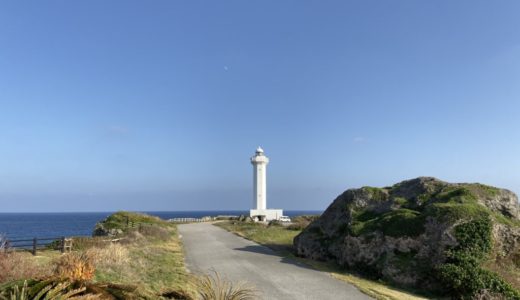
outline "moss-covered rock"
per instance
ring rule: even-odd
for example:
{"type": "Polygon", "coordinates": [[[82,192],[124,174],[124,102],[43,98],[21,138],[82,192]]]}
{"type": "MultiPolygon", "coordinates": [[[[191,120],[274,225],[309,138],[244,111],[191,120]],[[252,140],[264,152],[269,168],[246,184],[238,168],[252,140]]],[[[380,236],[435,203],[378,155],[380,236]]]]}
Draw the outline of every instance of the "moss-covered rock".
{"type": "Polygon", "coordinates": [[[104,220],[96,224],[93,232],[93,236],[117,236],[122,234],[129,229],[138,227],[141,224],[155,224],[168,226],[172,225],[166,221],[161,219],[158,217],[140,213],[123,211],[119,211],[109,216],[104,220]]]}
{"type": "Polygon", "coordinates": [[[427,176],[399,183],[391,187],[382,188],[366,187],[348,190],[334,200],[321,217],[313,222],[293,241],[298,255],[320,260],[332,260],[345,267],[359,271],[371,276],[404,286],[468,297],[483,293],[502,294],[509,298],[520,298],[520,294],[508,283],[496,274],[483,267],[494,260],[514,262],[520,251],[520,207],[517,196],[509,191],[480,184],[451,184],[427,176]]]}

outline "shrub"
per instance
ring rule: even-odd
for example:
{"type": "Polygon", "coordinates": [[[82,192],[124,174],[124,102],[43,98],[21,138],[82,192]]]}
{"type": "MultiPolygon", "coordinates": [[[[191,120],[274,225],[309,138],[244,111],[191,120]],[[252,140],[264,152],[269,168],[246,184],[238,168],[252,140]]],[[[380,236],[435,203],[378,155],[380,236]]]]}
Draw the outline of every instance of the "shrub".
{"type": "Polygon", "coordinates": [[[62,255],[55,264],[54,273],[59,278],[82,282],[92,280],[95,270],[94,263],[94,259],[90,253],[86,252],[73,252],[66,254],[62,255]]]}
{"type": "Polygon", "coordinates": [[[503,295],[508,299],[513,299],[520,300],[520,293],[496,274],[480,267],[481,262],[484,260],[492,248],[492,241],[491,236],[492,224],[488,215],[459,225],[455,227],[454,232],[456,238],[459,244],[447,250],[447,262],[438,268],[438,276],[440,280],[447,287],[451,294],[464,299],[473,298],[484,291],[503,295]]]}

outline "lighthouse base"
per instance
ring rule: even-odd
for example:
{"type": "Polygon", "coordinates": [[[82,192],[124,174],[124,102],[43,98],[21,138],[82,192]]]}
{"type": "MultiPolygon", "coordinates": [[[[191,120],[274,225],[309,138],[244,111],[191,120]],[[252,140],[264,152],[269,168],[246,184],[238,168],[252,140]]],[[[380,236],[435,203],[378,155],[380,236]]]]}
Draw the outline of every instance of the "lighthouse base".
{"type": "Polygon", "coordinates": [[[281,209],[251,209],[250,212],[250,217],[256,222],[260,221],[261,222],[267,222],[280,219],[283,215],[283,210],[281,209]]]}

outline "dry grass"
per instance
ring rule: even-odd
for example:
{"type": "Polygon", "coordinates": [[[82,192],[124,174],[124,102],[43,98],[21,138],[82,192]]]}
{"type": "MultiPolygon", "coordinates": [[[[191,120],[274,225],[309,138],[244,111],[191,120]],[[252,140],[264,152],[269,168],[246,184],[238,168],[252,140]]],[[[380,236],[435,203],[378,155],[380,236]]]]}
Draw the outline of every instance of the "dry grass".
{"type": "Polygon", "coordinates": [[[166,241],[170,239],[172,234],[170,230],[167,228],[162,227],[155,225],[141,225],[139,228],[139,233],[142,233],[141,234],[149,239],[154,239],[162,241],[166,241]]]}
{"type": "Polygon", "coordinates": [[[73,240],[72,246],[72,250],[77,251],[83,251],[94,247],[99,248],[108,247],[106,246],[110,245],[110,241],[108,241],[106,237],[74,237],[73,240]]]}
{"type": "Polygon", "coordinates": [[[94,259],[90,253],[84,252],[71,252],[63,255],[56,261],[54,270],[54,274],[60,278],[83,282],[92,280],[94,276],[95,268],[94,263],[94,259]]]}
{"type": "Polygon", "coordinates": [[[314,262],[305,261],[309,264],[316,268],[316,269],[328,272],[335,278],[352,284],[364,293],[379,300],[425,300],[430,298],[428,298],[413,294],[409,291],[401,290],[397,288],[388,286],[383,283],[366,279],[354,274],[336,270],[334,268],[328,267],[326,263],[314,262]]]}
{"type": "Polygon", "coordinates": [[[88,249],[86,252],[89,257],[92,257],[94,263],[96,267],[101,268],[108,268],[116,266],[120,266],[126,264],[130,262],[129,252],[127,248],[119,244],[115,243],[110,243],[107,247],[99,248],[96,247],[88,249]]]}
{"type": "Polygon", "coordinates": [[[246,283],[234,283],[220,276],[217,272],[213,272],[212,274],[200,276],[195,282],[196,292],[201,300],[248,300],[257,299],[257,294],[256,290],[246,283]]]}
{"type": "Polygon", "coordinates": [[[25,253],[9,252],[8,253],[0,252],[0,283],[3,282],[11,281],[29,278],[45,278],[51,274],[51,270],[45,265],[41,265],[36,261],[32,259],[28,259],[29,254],[25,253]]]}
{"type": "Polygon", "coordinates": [[[516,256],[520,257],[520,253],[518,253],[511,255],[514,258],[511,258],[500,260],[490,260],[484,264],[484,268],[497,273],[505,280],[512,285],[515,289],[520,289],[520,266],[517,261],[515,263],[514,257],[516,256]]]}
{"type": "Polygon", "coordinates": [[[129,231],[120,241],[121,244],[126,245],[138,245],[145,244],[147,241],[146,237],[136,230],[132,231],[129,231]]]}

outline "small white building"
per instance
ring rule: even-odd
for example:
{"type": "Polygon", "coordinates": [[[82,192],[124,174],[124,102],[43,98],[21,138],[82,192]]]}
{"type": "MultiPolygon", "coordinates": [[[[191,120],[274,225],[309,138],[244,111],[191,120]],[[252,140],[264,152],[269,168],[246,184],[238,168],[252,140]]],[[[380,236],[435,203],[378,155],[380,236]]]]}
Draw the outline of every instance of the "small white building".
{"type": "Polygon", "coordinates": [[[258,147],[256,151],[255,156],[251,157],[251,163],[253,166],[253,188],[254,192],[253,203],[253,207],[250,211],[250,217],[256,221],[264,221],[278,220],[283,214],[283,209],[267,209],[266,178],[266,170],[269,159],[265,156],[262,148],[258,147]]]}

